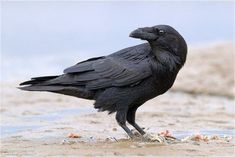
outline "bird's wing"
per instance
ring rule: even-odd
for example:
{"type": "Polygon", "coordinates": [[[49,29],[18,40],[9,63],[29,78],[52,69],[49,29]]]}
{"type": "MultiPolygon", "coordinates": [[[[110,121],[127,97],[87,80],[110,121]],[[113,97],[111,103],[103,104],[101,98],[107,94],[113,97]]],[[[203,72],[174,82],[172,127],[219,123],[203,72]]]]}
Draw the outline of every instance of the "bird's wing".
{"type": "Polygon", "coordinates": [[[75,65],[64,70],[65,76],[56,81],[67,83],[66,84],[80,85],[84,85],[87,89],[92,90],[104,88],[114,86],[124,86],[133,85],[139,82],[148,77],[152,74],[151,69],[147,60],[148,53],[149,49],[145,46],[140,48],[138,47],[133,47],[125,49],[111,55],[104,57],[92,58],[88,60],[79,63],[75,65]]]}

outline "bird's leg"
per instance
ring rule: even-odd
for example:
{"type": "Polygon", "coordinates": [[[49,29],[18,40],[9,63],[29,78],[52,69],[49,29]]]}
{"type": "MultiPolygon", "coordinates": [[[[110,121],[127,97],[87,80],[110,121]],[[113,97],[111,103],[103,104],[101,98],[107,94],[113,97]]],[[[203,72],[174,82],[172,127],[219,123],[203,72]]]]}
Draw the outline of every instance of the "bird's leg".
{"type": "Polygon", "coordinates": [[[144,132],[143,130],[135,121],[135,116],[137,108],[138,107],[133,107],[135,108],[130,108],[127,113],[127,119],[128,123],[132,125],[141,135],[144,135],[145,134],[145,130],[144,132]]]}
{"type": "Polygon", "coordinates": [[[143,135],[147,132],[143,131],[143,130],[138,124],[134,123],[131,125],[142,135],[143,135]]]}
{"type": "Polygon", "coordinates": [[[152,142],[157,141],[161,143],[161,142],[165,142],[167,140],[164,137],[160,136],[155,136],[151,134],[149,134],[144,131],[143,130],[137,123],[136,125],[135,118],[136,111],[138,107],[139,106],[135,107],[137,106],[130,108],[129,109],[127,113],[127,119],[128,123],[132,125],[142,136],[142,140],[147,141],[148,141],[152,142]]]}
{"type": "Polygon", "coordinates": [[[117,111],[116,115],[116,119],[118,123],[126,132],[129,136],[130,138],[134,138],[134,135],[131,131],[126,125],[126,111],[120,110],[122,111],[117,111]]]}

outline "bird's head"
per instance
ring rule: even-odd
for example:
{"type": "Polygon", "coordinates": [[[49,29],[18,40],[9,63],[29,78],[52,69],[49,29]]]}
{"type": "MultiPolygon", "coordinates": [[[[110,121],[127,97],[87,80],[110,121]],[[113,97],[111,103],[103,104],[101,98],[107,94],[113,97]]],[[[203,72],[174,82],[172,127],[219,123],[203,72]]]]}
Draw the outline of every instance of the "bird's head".
{"type": "Polygon", "coordinates": [[[186,59],[187,49],[187,45],[184,39],[175,29],[168,25],[158,25],[151,27],[147,27],[139,28],[131,32],[129,36],[134,38],[138,38],[143,40],[147,40],[150,44],[152,48],[159,48],[163,49],[180,56],[186,59]]]}

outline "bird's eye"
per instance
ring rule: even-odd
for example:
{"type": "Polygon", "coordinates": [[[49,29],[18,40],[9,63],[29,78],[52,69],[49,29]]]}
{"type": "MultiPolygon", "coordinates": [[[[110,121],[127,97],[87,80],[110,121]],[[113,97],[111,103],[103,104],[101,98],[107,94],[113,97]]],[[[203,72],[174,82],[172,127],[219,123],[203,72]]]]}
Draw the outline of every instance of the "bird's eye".
{"type": "Polygon", "coordinates": [[[157,28],[154,28],[154,30],[158,35],[162,35],[165,34],[165,31],[161,29],[157,28]]]}
{"type": "Polygon", "coordinates": [[[159,32],[159,35],[162,35],[166,32],[163,30],[159,30],[158,34],[159,32]]]}

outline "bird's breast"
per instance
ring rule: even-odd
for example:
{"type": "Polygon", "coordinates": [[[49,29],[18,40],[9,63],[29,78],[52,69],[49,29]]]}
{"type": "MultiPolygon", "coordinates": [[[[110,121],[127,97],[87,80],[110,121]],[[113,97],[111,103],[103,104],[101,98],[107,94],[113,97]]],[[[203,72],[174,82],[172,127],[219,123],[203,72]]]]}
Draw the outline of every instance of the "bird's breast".
{"type": "Polygon", "coordinates": [[[174,83],[175,79],[177,74],[167,71],[163,74],[155,76],[154,80],[154,84],[156,89],[156,93],[161,94],[165,93],[165,92],[171,88],[174,83]]]}

